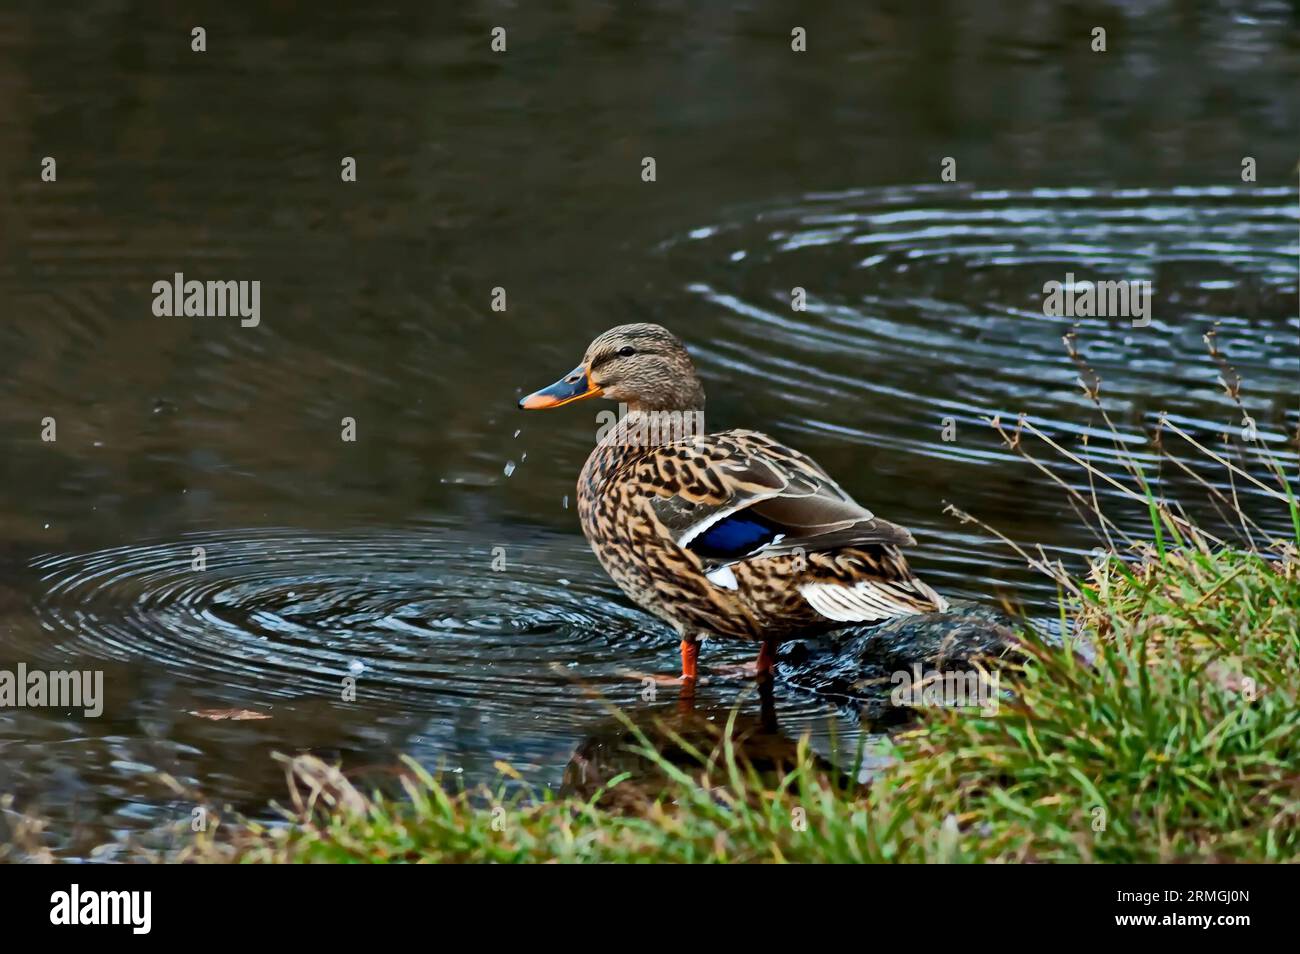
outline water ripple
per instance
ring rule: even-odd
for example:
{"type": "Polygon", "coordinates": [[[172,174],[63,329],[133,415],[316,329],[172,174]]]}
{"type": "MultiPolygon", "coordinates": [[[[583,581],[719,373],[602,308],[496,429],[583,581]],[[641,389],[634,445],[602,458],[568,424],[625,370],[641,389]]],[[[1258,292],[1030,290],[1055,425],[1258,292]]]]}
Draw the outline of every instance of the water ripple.
{"type": "Polygon", "coordinates": [[[192,677],[280,698],[339,694],[343,678],[356,677],[367,702],[390,700],[409,708],[436,706],[445,696],[468,698],[483,706],[511,706],[555,694],[566,680],[546,674],[554,667],[604,659],[628,665],[647,664],[664,643],[661,632],[640,613],[612,600],[572,537],[496,547],[449,532],[369,531],[316,535],[285,529],[260,529],[188,535],[178,540],[37,558],[32,564],[45,588],[38,607],[47,628],[63,634],[57,646],[66,655],[88,654],[123,660],[149,659],[192,677]]]}
{"type": "MultiPolygon", "coordinates": [[[[1300,319],[1296,315],[1299,217],[1295,189],[1271,186],[1098,189],[1076,187],[994,190],[932,185],[820,193],[738,212],[722,222],[695,227],[658,247],[697,312],[722,314],[726,332],[693,345],[709,379],[723,379],[718,392],[750,394],[745,418],[812,438],[805,451],[840,455],[850,466],[882,463],[880,452],[923,458],[893,468],[914,475],[938,461],[962,485],[943,491],[944,498],[983,506],[985,514],[1005,512],[1026,532],[1031,514],[1052,515],[1062,507],[1061,491],[1041,481],[1032,486],[1012,469],[1026,467],[988,431],[986,420],[1028,414],[1038,427],[1107,466],[1120,466],[1111,435],[1078,385],[1079,372],[1060,340],[1073,329],[1087,362],[1101,375],[1103,401],[1130,452],[1164,415],[1211,444],[1241,431],[1241,413],[1226,400],[1202,336],[1215,330],[1219,349],[1245,381],[1242,400],[1269,452],[1294,468],[1295,383],[1300,377],[1300,319]],[[1147,279],[1153,284],[1150,323],[1141,327],[1121,317],[1057,317],[1043,313],[1044,284],[1147,279]],[[796,287],[806,294],[806,310],[791,305],[796,287]],[[958,439],[943,438],[946,420],[958,427],[958,439]],[[839,450],[845,442],[859,447],[857,460],[839,450]],[[1005,471],[1007,477],[976,476],[991,467],[1005,471]]],[[[1287,514],[1268,512],[1260,520],[1287,534],[1287,514]]],[[[854,488],[869,496],[888,474],[877,473],[854,488]]],[[[1203,474],[1219,490],[1231,490],[1225,471],[1203,474]]],[[[1256,448],[1243,447],[1244,460],[1263,471],[1256,448]]],[[[1166,445],[1190,461],[1198,455],[1171,440],[1166,445]]],[[[1065,476],[1075,487],[1086,487],[1086,476],[1078,470],[1065,476]]],[[[898,490],[885,488],[884,512],[898,490]]],[[[1237,488],[1251,506],[1252,488],[1237,488]]]]}

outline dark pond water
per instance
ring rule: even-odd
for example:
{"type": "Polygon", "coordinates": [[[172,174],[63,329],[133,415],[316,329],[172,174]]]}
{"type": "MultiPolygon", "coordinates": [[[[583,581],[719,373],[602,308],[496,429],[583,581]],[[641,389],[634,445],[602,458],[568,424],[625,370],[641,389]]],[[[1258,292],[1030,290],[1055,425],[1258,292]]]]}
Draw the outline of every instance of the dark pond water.
{"type": "MultiPolygon", "coordinates": [[[[253,813],[284,791],[272,751],[311,751],[382,772],[404,753],[477,783],[505,759],[533,783],[558,786],[574,751],[590,751],[609,720],[600,700],[653,713],[623,670],[673,672],[675,640],[611,588],[581,539],[572,502],[575,476],[595,436],[595,407],[521,416],[515,398],[572,368],[592,335],[624,320],[659,320],[687,339],[709,388],[711,425],[760,427],[807,450],[866,505],[917,533],[917,566],[946,594],[1049,614],[1055,590],[1000,544],[942,512],[950,501],[1019,540],[1075,560],[1095,543],[1060,492],[1001,444],[983,419],[1025,412],[1071,449],[1102,431],[1059,338],[1074,325],[1118,426],[1136,436],[1163,413],[1207,441],[1241,416],[1222,396],[1201,336],[1214,327],[1265,442],[1293,469],[1300,349],[1297,307],[1300,15],[1286,2],[824,4],[814,14],[786,4],[367,4],[342,13],[294,2],[184,14],[126,2],[88,2],[75,11],[13,4],[0,13],[0,426],[5,444],[0,524],[0,667],[97,668],[106,674],[102,717],[49,709],[0,709],[0,790],[51,819],[50,846],[69,857],[115,858],[124,837],[152,838],[190,815],[155,779],[167,771],[213,800],[253,813]],[[1153,282],[1152,322],[1044,317],[1042,285],[1068,276],[1153,282]],[[192,278],[261,281],[261,320],[154,317],[152,284],[179,271],[192,278]],[[192,712],[247,708],[269,719],[213,722],[192,712]],[[808,53],[790,52],[791,27],[808,29],[808,53]],[[507,53],[489,51],[492,27],[507,28],[507,53]],[[1108,52],[1088,49],[1093,26],[1107,29],[1108,52]],[[357,182],[339,181],[343,156],[357,159],[357,182]],[[207,28],[207,52],[190,51],[193,26],[207,28]],[[57,182],[40,181],[44,156],[57,159],[57,182]],[[940,181],[943,157],[956,159],[956,182],[940,181]],[[806,289],[807,311],[790,310],[792,288],[806,289]],[[356,442],[340,440],[342,418],[356,420],[356,442]],[[1258,180],[1242,182],[1242,158],[1255,159],[1258,180]],[[656,182],[640,179],[645,156],[656,159],[656,182]],[[494,287],[507,292],[505,313],[490,309],[494,287]]],[[[776,689],[781,732],[851,740],[854,721],[817,698],[776,689]]],[[[1285,532],[1285,513],[1266,497],[1242,488],[1243,504],[1267,532],[1285,532]]],[[[736,682],[704,686],[698,708],[720,720],[742,693],[736,682]]],[[[1140,531],[1145,515],[1101,490],[1123,527],[1140,531]]],[[[746,655],[710,646],[710,663],[746,655]]]]}

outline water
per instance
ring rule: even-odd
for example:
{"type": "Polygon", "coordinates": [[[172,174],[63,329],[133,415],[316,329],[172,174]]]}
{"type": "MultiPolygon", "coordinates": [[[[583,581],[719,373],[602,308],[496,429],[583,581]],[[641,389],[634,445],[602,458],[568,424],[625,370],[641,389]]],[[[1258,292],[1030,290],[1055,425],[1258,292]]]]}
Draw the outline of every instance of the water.
{"type": "MultiPolygon", "coordinates": [[[[608,702],[652,714],[672,700],[644,700],[634,672],[674,672],[675,640],[613,591],[580,538],[570,497],[598,425],[592,405],[521,416],[514,400],[572,368],[592,335],[623,320],[660,320],[687,339],[707,385],[711,426],[757,426],[808,451],[864,503],[918,535],[917,566],[946,594],[1048,613],[1055,590],[1005,547],[942,511],[949,501],[1021,541],[1075,561],[1095,543],[1060,491],[1001,444],[984,419],[1027,413],[1047,433],[1113,468],[1114,454],[1060,339],[1071,327],[1124,434],[1152,427],[1162,413],[1206,441],[1241,425],[1201,341],[1208,329],[1245,383],[1242,398],[1269,447],[1293,468],[1300,351],[1296,177],[1300,20],[1286,3],[1139,5],[1096,13],[975,2],[920,12],[835,4],[800,16],[810,52],[790,54],[788,7],[757,2],[696,14],[665,1],[628,11],[592,0],[556,10],[465,4],[329,12],[290,2],[262,12],[213,11],[206,54],[189,52],[189,17],[112,2],[0,12],[0,349],[5,491],[0,514],[0,667],[103,668],[107,699],[100,719],[46,709],[0,711],[0,791],[51,817],[50,845],[67,857],[117,858],[122,838],[154,839],[190,814],[155,778],[164,771],[216,802],[259,814],[285,787],[271,752],[312,751],[381,776],[402,753],[476,783],[505,759],[532,783],[559,787],[574,752],[593,752],[609,734],[608,702]],[[1075,278],[1152,280],[1152,324],[1043,317],[1043,284],[1075,278]],[[260,280],[262,321],[153,317],[151,285],[180,271],[195,279],[260,280]],[[1106,55],[1079,44],[1099,16],[1111,40],[1106,55]],[[499,22],[509,29],[509,53],[493,57],[486,37],[499,22]],[[341,157],[357,158],[358,182],[340,182],[341,157]],[[57,183],[38,180],[45,155],[58,159],[57,183]],[[957,182],[939,181],[942,157],[957,159],[957,182]],[[656,157],[658,181],[640,181],[642,157],[656,157]],[[1256,159],[1259,182],[1241,182],[1242,157],[1256,159]],[[57,442],[40,440],[44,417],[56,419],[57,442]],[[807,311],[790,310],[793,288],[806,290],[807,311]],[[268,718],[210,719],[226,709],[268,718]]],[[[777,688],[781,734],[852,740],[852,720],[814,696],[777,688]]],[[[1245,507],[1270,534],[1286,532],[1285,514],[1262,494],[1238,485],[1245,507]]],[[[739,683],[712,683],[698,701],[704,719],[720,720],[742,693],[739,683]]],[[[1102,486],[1098,492],[1127,531],[1140,532],[1146,515],[1102,486]]],[[[709,646],[704,663],[740,661],[745,650],[709,646]]]]}

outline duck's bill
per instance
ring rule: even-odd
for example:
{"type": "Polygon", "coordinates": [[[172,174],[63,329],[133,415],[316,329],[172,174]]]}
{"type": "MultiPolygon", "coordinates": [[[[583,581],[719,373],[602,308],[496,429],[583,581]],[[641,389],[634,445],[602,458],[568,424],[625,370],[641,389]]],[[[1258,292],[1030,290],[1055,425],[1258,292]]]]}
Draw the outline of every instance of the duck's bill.
{"type": "Polygon", "coordinates": [[[581,365],[558,381],[521,399],[518,403],[520,409],[543,409],[557,407],[580,400],[601,395],[601,389],[592,384],[586,368],[581,365]]]}

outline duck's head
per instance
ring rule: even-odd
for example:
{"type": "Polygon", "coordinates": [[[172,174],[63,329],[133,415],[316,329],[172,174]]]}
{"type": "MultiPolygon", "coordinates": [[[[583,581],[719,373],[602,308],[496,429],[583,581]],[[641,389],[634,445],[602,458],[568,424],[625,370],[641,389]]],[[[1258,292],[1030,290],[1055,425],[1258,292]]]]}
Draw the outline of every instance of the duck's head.
{"type": "Polygon", "coordinates": [[[668,330],[657,324],[636,323],[614,327],[595,338],[588,347],[579,365],[558,381],[521,399],[517,405],[522,409],[541,409],[557,407],[590,397],[602,397],[624,403],[631,411],[703,411],[704,394],[693,364],[682,342],[668,330]]]}

